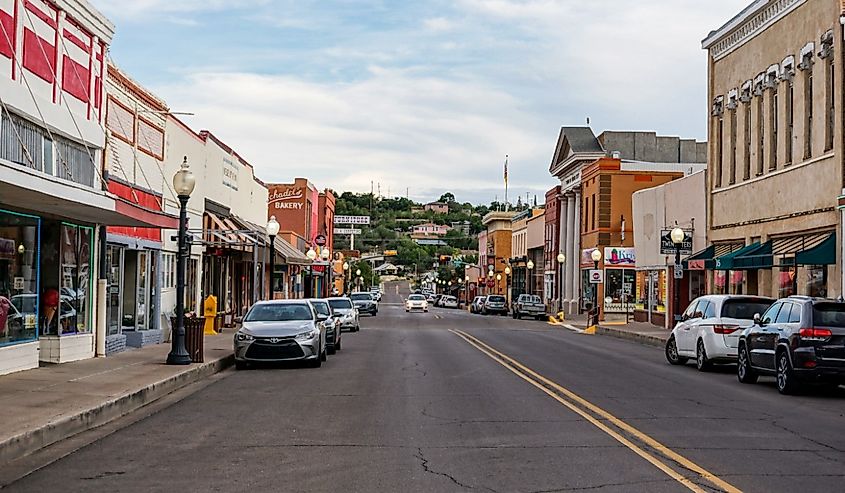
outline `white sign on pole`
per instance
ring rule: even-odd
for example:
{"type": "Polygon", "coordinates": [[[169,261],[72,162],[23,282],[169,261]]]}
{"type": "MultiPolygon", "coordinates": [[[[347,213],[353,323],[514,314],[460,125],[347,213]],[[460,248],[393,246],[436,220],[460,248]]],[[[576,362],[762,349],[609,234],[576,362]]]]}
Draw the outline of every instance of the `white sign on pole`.
{"type": "Polygon", "coordinates": [[[589,272],[589,280],[591,284],[603,284],[604,280],[604,271],[599,269],[591,269],[589,272]]]}
{"type": "Polygon", "coordinates": [[[684,277],[684,272],[683,265],[681,264],[675,264],[673,269],[674,273],[674,278],[677,279],[683,279],[684,277]]]}
{"type": "Polygon", "coordinates": [[[335,235],[358,235],[362,234],[362,230],[361,229],[349,228],[334,228],[333,232],[334,232],[335,235]]]}
{"type": "Polygon", "coordinates": [[[366,225],[370,224],[370,216],[334,216],[334,224],[345,224],[366,225]]]}

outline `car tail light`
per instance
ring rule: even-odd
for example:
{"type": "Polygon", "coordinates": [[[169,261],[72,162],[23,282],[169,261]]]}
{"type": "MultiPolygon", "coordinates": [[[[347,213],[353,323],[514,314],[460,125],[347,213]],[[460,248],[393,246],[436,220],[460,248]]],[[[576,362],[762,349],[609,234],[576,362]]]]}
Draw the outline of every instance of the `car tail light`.
{"type": "Polygon", "coordinates": [[[829,340],[832,336],[832,332],[830,329],[818,328],[801,328],[799,332],[799,336],[804,340],[813,341],[825,341],[829,340]]]}
{"type": "Polygon", "coordinates": [[[738,330],[740,326],[730,325],[714,325],[714,333],[719,334],[730,334],[738,330]]]}

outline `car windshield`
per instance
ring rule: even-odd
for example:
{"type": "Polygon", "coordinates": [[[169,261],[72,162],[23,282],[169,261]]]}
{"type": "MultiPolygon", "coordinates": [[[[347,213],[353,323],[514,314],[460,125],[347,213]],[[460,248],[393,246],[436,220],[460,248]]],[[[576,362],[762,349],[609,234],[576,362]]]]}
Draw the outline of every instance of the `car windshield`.
{"type": "Polygon", "coordinates": [[[813,324],[817,326],[836,327],[845,327],[845,304],[839,303],[820,303],[813,306],[813,324]]]}
{"type": "Polygon", "coordinates": [[[331,316],[331,311],[328,304],[324,302],[314,302],[313,305],[317,313],[323,316],[331,316]]]}
{"type": "Polygon", "coordinates": [[[721,317],[746,320],[753,320],[755,314],[762,314],[771,306],[772,302],[768,300],[760,299],[727,299],[723,304],[721,313],[721,317]]]}
{"type": "Polygon", "coordinates": [[[372,298],[370,294],[366,293],[356,293],[351,295],[351,299],[354,301],[372,301],[372,298]]]}
{"type": "Polygon", "coordinates": [[[266,321],[266,322],[289,321],[304,321],[313,319],[312,311],[308,305],[304,304],[263,304],[255,306],[250,310],[245,319],[246,322],[266,321]]]}
{"type": "Polygon", "coordinates": [[[489,296],[487,299],[488,301],[496,303],[504,303],[506,299],[502,296],[489,296]]]}
{"type": "Polygon", "coordinates": [[[336,310],[339,309],[344,310],[344,309],[348,310],[353,308],[351,301],[346,299],[334,299],[329,301],[329,305],[330,303],[331,308],[336,310]]]}
{"type": "Polygon", "coordinates": [[[410,297],[409,295],[409,300],[414,301],[422,301],[426,299],[421,295],[411,295],[410,297]]]}

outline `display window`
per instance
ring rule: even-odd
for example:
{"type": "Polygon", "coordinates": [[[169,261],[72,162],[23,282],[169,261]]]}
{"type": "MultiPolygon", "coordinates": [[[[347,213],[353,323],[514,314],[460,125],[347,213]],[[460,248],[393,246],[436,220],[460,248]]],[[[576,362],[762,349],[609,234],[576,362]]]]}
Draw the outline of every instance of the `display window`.
{"type": "Polygon", "coordinates": [[[806,290],[806,294],[811,297],[826,298],[828,294],[827,287],[827,266],[823,265],[812,265],[804,267],[806,274],[806,279],[807,285],[806,290]]]}
{"type": "Polygon", "coordinates": [[[615,312],[617,313],[633,311],[634,305],[634,287],[636,283],[636,272],[632,269],[606,269],[605,290],[604,294],[605,298],[605,303],[604,308],[606,312],[615,312]]]}
{"type": "Polygon", "coordinates": [[[40,284],[41,294],[39,315],[41,334],[58,336],[92,332],[91,303],[92,295],[91,260],[93,256],[93,228],[66,223],[45,222],[42,228],[42,244],[40,260],[40,284]]]}
{"type": "Polygon", "coordinates": [[[729,294],[735,295],[744,293],[744,283],[746,275],[745,271],[729,271],[729,275],[730,283],[729,290],[730,288],[729,294]]]}
{"type": "Polygon", "coordinates": [[[0,347],[9,345],[35,341],[39,334],[39,262],[40,240],[40,221],[39,217],[0,210],[0,347]]]}
{"type": "Polygon", "coordinates": [[[783,298],[797,294],[796,293],[796,270],[794,266],[780,266],[777,276],[778,294],[778,298],[783,298]]]}
{"type": "Polygon", "coordinates": [[[722,295],[727,294],[727,271],[715,270],[713,273],[713,290],[712,294],[722,295]]]}

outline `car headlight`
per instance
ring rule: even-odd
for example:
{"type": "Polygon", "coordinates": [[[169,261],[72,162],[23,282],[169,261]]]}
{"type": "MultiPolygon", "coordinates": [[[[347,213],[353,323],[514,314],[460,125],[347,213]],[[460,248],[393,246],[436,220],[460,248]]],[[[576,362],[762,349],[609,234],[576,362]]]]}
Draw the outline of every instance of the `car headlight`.
{"type": "Polygon", "coordinates": [[[320,331],[317,329],[314,329],[307,331],[296,335],[295,338],[297,340],[308,340],[316,338],[319,334],[320,331]]]}
{"type": "Polygon", "coordinates": [[[252,335],[239,331],[235,333],[235,337],[236,341],[243,342],[253,341],[255,339],[252,335]]]}

